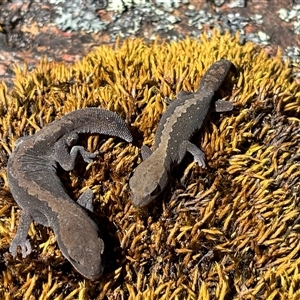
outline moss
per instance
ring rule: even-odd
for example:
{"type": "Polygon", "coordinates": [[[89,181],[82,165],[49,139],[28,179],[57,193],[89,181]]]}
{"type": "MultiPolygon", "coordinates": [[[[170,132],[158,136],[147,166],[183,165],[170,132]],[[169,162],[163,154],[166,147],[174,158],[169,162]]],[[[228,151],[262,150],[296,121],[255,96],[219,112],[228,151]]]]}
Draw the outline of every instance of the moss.
{"type": "Polygon", "coordinates": [[[0,86],[0,91],[1,177],[4,186],[1,191],[0,248],[5,258],[0,286],[1,297],[7,299],[14,293],[17,299],[29,299],[30,294],[39,299],[270,299],[296,299],[299,295],[299,246],[296,221],[299,211],[297,200],[299,196],[300,88],[291,78],[291,69],[282,61],[280,51],[271,59],[264,51],[250,43],[239,45],[239,38],[214,32],[211,36],[203,34],[199,40],[186,39],[175,43],[154,42],[151,46],[140,40],[127,40],[112,47],[101,46],[73,66],[44,61],[31,73],[25,67],[17,67],[14,87],[9,92],[3,82],[0,86]],[[86,144],[90,151],[100,148],[101,153],[92,165],[73,172],[63,181],[75,199],[85,186],[91,186],[95,192],[96,212],[106,243],[106,272],[99,282],[85,281],[60,254],[51,231],[35,224],[31,225],[30,238],[34,251],[27,259],[12,259],[8,253],[8,246],[15,232],[18,209],[11,198],[7,184],[5,162],[13,147],[14,141],[20,136],[34,133],[45,124],[68,112],[86,106],[100,106],[118,112],[128,121],[135,138],[133,146],[110,139],[104,142],[98,137],[88,137],[86,144]],[[142,143],[152,145],[157,123],[166,106],[164,97],[174,98],[180,90],[195,90],[205,70],[219,58],[230,59],[237,67],[239,74],[231,79],[232,84],[222,87],[222,95],[234,103],[234,112],[220,115],[214,113],[194,140],[205,152],[208,165],[207,169],[201,169],[187,157],[179,168],[175,169],[168,191],[146,210],[140,211],[131,206],[127,181],[139,161],[139,148],[142,143]]]}

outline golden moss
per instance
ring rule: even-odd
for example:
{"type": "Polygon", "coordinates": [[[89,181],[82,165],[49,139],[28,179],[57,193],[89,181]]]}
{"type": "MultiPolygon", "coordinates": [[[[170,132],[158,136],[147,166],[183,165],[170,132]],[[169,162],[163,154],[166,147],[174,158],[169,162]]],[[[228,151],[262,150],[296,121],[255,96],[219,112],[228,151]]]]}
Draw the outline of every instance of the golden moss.
{"type": "Polygon", "coordinates": [[[150,45],[141,40],[127,40],[122,43],[117,42],[114,48],[102,46],[72,66],[44,61],[31,73],[25,67],[15,67],[16,77],[13,89],[9,92],[3,82],[0,86],[1,179],[3,183],[0,212],[1,252],[5,257],[0,285],[0,298],[9,299],[13,293],[18,298],[28,299],[32,293],[36,299],[299,299],[300,277],[298,267],[300,263],[298,234],[299,224],[294,224],[299,214],[300,166],[299,160],[300,128],[300,87],[291,78],[291,69],[282,61],[280,51],[270,59],[263,50],[250,43],[239,45],[239,38],[213,32],[212,37],[203,34],[199,40],[186,39],[175,43],[161,43],[157,41],[150,45]],[[135,140],[132,146],[109,138],[105,143],[98,137],[89,137],[86,144],[91,151],[100,147],[100,156],[85,169],[75,170],[63,181],[75,199],[86,186],[93,187],[96,199],[96,212],[106,244],[106,273],[98,283],[84,280],[60,254],[52,232],[41,226],[32,225],[29,235],[35,252],[25,259],[14,259],[7,253],[9,244],[16,230],[15,207],[7,185],[5,162],[13,147],[14,141],[20,136],[34,133],[45,124],[68,112],[86,106],[100,106],[117,112],[125,118],[131,127],[135,140]],[[195,90],[205,70],[219,58],[229,59],[237,66],[238,75],[232,79],[233,85],[222,87],[222,95],[234,103],[235,111],[221,115],[214,114],[194,140],[205,152],[208,164],[208,169],[201,169],[187,157],[174,175],[168,192],[157,200],[148,211],[138,211],[131,206],[128,188],[128,180],[136,165],[140,162],[139,149],[142,143],[152,145],[157,123],[166,106],[164,97],[174,98],[180,90],[195,90]]]}

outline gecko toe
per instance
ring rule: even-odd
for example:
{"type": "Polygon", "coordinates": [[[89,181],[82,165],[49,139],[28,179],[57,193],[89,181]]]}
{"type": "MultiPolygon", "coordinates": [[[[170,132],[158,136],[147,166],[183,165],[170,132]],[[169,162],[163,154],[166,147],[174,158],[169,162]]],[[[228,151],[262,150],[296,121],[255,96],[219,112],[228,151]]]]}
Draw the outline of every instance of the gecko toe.
{"type": "Polygon", "coordinates": [[[17,256],[17,245],[16,245],[12,243],[10,247],[9,246],[9,251],[14,258],[17,256]]]}
{"type": "Polygon", "coordinates": [[[30,242],[27,240],[20,245],[22,250],[22,258],[24,258],[31,253],[32,250],[30,242]]]}

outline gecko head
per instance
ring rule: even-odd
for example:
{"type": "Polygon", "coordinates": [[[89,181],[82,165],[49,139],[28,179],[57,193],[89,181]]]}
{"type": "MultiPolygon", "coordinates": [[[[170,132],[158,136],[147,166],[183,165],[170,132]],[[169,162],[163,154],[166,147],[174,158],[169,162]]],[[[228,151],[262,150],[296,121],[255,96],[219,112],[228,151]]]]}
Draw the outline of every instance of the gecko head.
{"type": "Polygon", "coordinates": [[[66,216],[61,220],[59,230],[55,232],[59,248],[64,256],[80,274],[89,279],[96,280],[103,274],[103,262],[102,257],[104,250],[104,243],[98,234],[98,226],[90,219],[86,213],[83,211],[70,217],[66,216]]]}
{"type": "Polygon", "coordinates": [[[138,165],[133,175],[130,179],[129,184],[131,192],[131,200],[134,206],[139,207],[143,207],[147,205],[155,199],[164,189],[168,182],[168,172],[160,161],[153,159],[152,160],[153,156],[151,156],[139,165],[138,165]]]}

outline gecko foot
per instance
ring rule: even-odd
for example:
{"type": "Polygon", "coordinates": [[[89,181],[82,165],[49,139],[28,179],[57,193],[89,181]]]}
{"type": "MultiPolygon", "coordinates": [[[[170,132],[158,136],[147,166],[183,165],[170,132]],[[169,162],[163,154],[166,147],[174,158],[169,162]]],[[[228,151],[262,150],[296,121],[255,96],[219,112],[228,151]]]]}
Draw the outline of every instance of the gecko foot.
{"type": "Polygon", "coordinates": [[[10,246],[9,251],[12,255],[14,257],[18,256],[17,255],[17,250],[18,246],[20,246],[22,251],[22,258],[24,258],[32,252],[32,248],[30,243],[29,240],[22,240],[22,241],[16,237],[12,242],[10,246]]]}
{"type": "Polygon", "coordinates": [[[99,153],[100,152],[96,151],[92,153],[89,152],[84,150],[83,154],[81,151],[81,154],[85,162],[89,163],[93,161],[93,160],[99,153]]]}
{"type": "Polygon", "coordinates": [[[19,224],[17,232],[14,238],[11,243],[9,250],[13,257],[17,257],[17,250],[18,246],[20,246],[22,251],[22,257],[24,258],[31,253],[32,250],[30,242],[26,239],[32,218],[30,212],[25,210],[21,210],[19,224]]]}
{"type": "Polygon", "coordinates": [[[99,153],[100,152],[96,151],[92,153],[85,150],[83,146],[73,146],[71,150],[70,155],[72,157],[76,157],[78,152],[80,153],[83,159],[86,163],[89,163],[93,161],[93,160],[99,153]]]}

